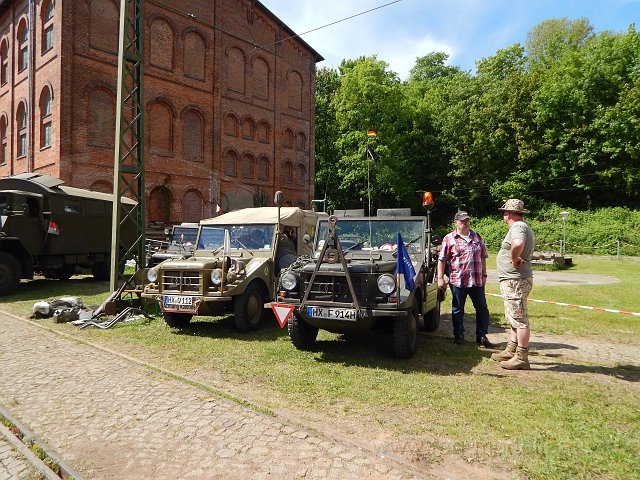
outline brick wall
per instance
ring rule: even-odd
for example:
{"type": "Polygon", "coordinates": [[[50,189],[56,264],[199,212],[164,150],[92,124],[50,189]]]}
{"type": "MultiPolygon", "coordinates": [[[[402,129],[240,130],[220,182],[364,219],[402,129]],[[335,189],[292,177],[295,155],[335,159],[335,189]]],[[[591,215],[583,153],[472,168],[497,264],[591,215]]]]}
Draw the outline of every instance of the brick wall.
{"type": "MultiPolygon", "coordinates": [[[[293,33],[258,3],[247,0],[188,0],[174,2],[172,8],[149,0],[144,7],[145,177],[148,221],[194,221],[198,215],[210,216],[218,203],[225,210],[272,203],[275,190],[283,190],[288,204],[310,207],[313,191],[315,61],[321,58],[303,42],[296,40],[277,42],[293,33]]],[[[12,73],[9,84],[0,86],[0,115],[7,115],[8,161],[0,167],[0,175],[10,175],[27,170],[27,158],[16,158],[16,103],[31,96],[33,130],[29,169],[58,175],[72,186],[108,191],[112,188],[116,100],[118,3],[111,0],[93,0],[89,2],[54,2],[54,48],[42,55],[39,49],[42,1],[30,21],[34,31],[35,55],[31,72],[12,73]],[[44,87],[52,92],[52,143],[41,150],[38,100],[44,87]]],[[[7,37],[11,65],[16,64],[16,29],[21,20],[29,21],[27,2],[16,1],[0,20],[0,39],[7,37]]]]}

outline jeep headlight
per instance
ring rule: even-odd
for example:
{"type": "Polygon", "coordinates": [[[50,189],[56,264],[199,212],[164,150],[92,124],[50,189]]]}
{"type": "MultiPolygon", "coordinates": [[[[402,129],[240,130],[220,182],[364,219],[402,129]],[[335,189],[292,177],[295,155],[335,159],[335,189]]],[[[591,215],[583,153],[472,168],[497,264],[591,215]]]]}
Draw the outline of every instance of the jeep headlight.
{"type": "Polygon", "coordinates": [[[147,271],[147,280],[148,278],[149,282],[154,283],[157,281],[158,277],[158,269],[156,268],[152,268],[147,271]]]}
{"type": "Polygon", "coordinates": [[[298,281],[297,276],[290,272],[286,272],[281,275],[280,282],[283,288],[288,291],[292,291],[296,288],[298,281]]]}
{"type": "Polygon", "coordinates": [[[395,278],[389,274],[385,274],[378,277],[377,282],[378,289],[385,294],[389,294],[394,291],[396,287],[396,283],[395,278]]]}
{"type": "Polygon", "coordinates": [[[222,281],[222,270],[217,268],[212,270],[211,275],[210,275],[212,283],[215,285],[220,285],[222,281]]]}

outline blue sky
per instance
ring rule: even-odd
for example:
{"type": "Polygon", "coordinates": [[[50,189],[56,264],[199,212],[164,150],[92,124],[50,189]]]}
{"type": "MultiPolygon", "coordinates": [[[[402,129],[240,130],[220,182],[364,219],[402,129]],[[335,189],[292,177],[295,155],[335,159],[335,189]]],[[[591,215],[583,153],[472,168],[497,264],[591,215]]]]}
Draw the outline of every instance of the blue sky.
{"type": "MultiPolygon", "coordinates": [[[[417,58],[433,51],[443,51],[449,54],[449,63],[475,73],[475,61],[493,55],[499,49],[518,43],[525,44],[527,33],[542,20],[565,17],[572,19],[586,17],[597,33],[604,30],[624,33],[632,22],[640,29],[640,0],[402,0],[395,3],[349,20],[301,36],[326,59],[317,66],[338,67],[342,59],[377,54],[378,58],[390,64],[390,68],[405,79],[417,58]]],[[[394,0],[262,0],[263,4],[298,34],[388,3],[394,0]]]]}

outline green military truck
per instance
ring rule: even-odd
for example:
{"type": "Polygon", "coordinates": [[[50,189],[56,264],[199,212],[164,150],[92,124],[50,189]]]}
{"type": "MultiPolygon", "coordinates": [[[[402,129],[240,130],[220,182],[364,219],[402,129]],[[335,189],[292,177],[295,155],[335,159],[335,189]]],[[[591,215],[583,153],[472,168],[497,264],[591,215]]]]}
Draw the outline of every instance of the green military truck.
{"type": "Polygon", "coordinates": [[[440,307],[445,292],[438,290],[436,278],[437,250],[438,238],[432,237],[429,216],[411,216],[410,209],[380,209],[375,217],[365,217],[363,211],[337,211],[327,219],[320,219],[314,244],[315,254],[310,258],[301,258],[280,274],[274,309],[281,308],[288,312],[288,332],[294,345],[300,349],[308,349],[314,346],[319,329],[346,334],[379,330],[392,333],[394,353],[398,358],[409,358],[415,354],[418,329],[433,331],[438,328],[440,320],[440,307]]]}
{"type": "MultiPolygon", "coordinates": [[[[32,173],[23,173],[0,179],[0,295],[7,295],[16,289],[21,279],[31,279],[38,273],[53,279],[67,279],[73,275],[78,267],[90,269],[95,279],[106,280],[110,277],[111,231],[112,225],[112,195],[66,186],[62,180],[46,174],[32,173]]],[[[131,244],[135,241],[136,228],[121,232],[122,244],[131,244]]],[[[134,201],[122,198],[124,208],[130,208],[135,205],[134,201]]]]}

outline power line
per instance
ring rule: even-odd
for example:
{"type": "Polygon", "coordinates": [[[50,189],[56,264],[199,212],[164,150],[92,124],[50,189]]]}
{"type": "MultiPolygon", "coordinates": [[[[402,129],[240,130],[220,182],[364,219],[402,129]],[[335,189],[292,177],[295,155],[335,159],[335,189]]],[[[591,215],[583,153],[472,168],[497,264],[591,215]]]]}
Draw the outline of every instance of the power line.
{"type": "Polygon", "coordinates": [[[292,36],[287,37],[272,43],[256,46],[257,49],[265,49],[291,39],[297,38],[312,32],[320,30],[328,27],[357,17],[383,8],[403,1],[404,0],[396,0],[370,9],[369,9],[329,23],[312,29],[292,36]]]}

